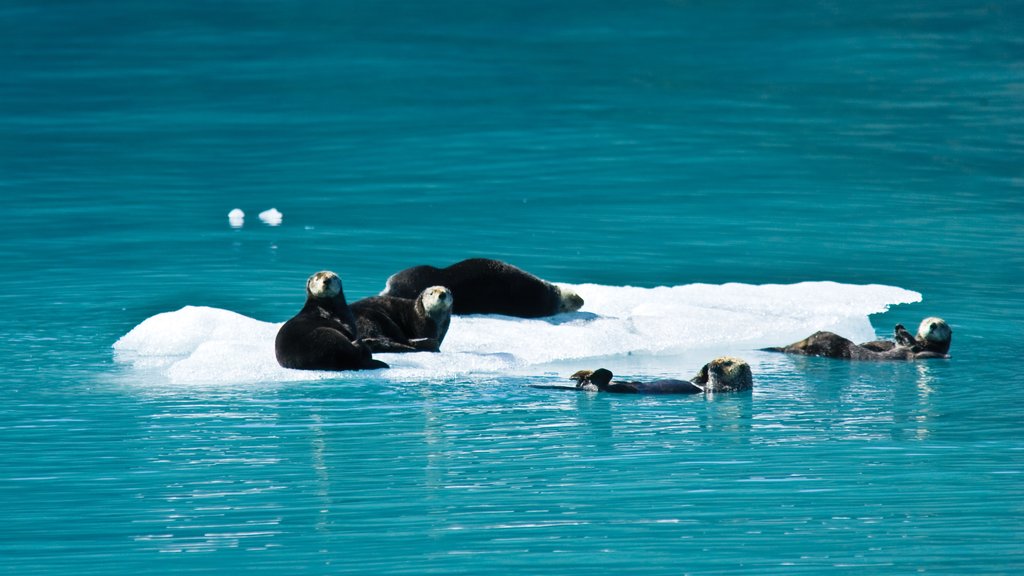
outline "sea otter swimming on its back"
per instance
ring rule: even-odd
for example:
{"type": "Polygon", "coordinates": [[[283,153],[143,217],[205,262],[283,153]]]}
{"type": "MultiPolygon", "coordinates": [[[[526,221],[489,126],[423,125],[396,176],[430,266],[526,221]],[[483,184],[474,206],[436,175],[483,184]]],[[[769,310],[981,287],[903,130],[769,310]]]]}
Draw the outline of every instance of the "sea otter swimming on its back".
{"type": "Polygon", "coordinates": [[[279,329],[275,342],[275,354],[280,365],[286,368],[313,370],[354,370],[388,368],[387,364],[372,359],[370,350],[357,339],[358,335],[355,319],[345,299],[340,278],[334,272],[322,271],[310,276],[306,284],[307,299],[302,309],[279,329]]]}
{"type": "Polygon", "coordinates": [[[453,314],[497,314],[527,318],[535,318],[576,311],[582,307],[583,299],[572,290],[554,285],[505,262],[480,257],[461,261],[445,268],[422,265],[403,270],[392,275],[380,295],[414,299],[427,287],[438,285],[449,288],[455,300],[453,314]]]}
{"type": "Polygon", "coordinates": [[[575,373],[569,378],[577,381],[577,389],[591,391],[631,394],[708,394],[722,392],[738,392],[753,389],[752,373],[748,364],[741,359],[729,357],[719,357],[704,365],[696,376],[691,380],[663,379],[649,382],[627,381],[612,381],[613,375],[609,370],[602,368],[593,371],[582,370],[575,373]]]}
{"type": "Polygon", "coordinates": [[[951,342],[952,331],[945,321],[936,317],[928,317],[921,322],[916,336],[912,336],[900,323],[894,328],[894,341],[872,341],[858,345],[847,339],[831,332],[819,331],[805,339],[783,347],[764,348],[764,350],[794,354],[856,360],[911,360],[941,358],[948,358],[948,352],[951,342]]]}

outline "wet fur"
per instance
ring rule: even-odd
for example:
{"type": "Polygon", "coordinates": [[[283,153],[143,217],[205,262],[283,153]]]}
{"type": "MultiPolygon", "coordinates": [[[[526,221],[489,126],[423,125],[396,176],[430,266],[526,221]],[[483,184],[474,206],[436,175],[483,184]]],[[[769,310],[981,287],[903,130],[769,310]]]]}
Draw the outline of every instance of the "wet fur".
{"type": "Polygon", "coordinates": [[[577,382],[577,388],[584,390],[629,394],[687,394],[729,392],[737,392],[751,389],[753,385],[752,375],[749,365],[743,360],[727,357],[715,358],[704,366],[692,380],[662,379],[648,382],[632,381],[612,381],[613,373],[603,367],[596,370],[580,370],[569,377],[577,382]]]}
{"type": "Polygon", "coordinates": [[[458,315],[473,314],[498,314],[527,318],[545,317],[565,312],[578,310],[583,304],[582,298],[569,291],[563,291],[553,284],[502,261],[474,257],[443,268],[424,265],[405,269],[391,276],[382,295],[406,298],[414,298],[425,288],[436,285],[445,286],[451,290],[455,301],[453,313],[458,315]]]}
{"type": "Polygon", "coordinates": [[[858,345],[847,339],[832,332],[820,331],[802,340],[786,346],[769,348],[763,350],[793,354],[853,360],[912,360],[938,358],[948,358],[952,332],[944,321],[938,318],[926,318],[920,325],[917,336],[913,336],[899,323],[894,330],[894,340],[886,340],[866,342],[858,345]]]}
{"type": "Polygon", "coordinates": [[[359,342],[355,319],[346,301],[338,279],[336,294],[313,293],[310,287],[323,286],[321,279],[332,273],[318,272],[307,281],[307,298],[303,308],[280,328],[275,340],[275,355],[280,365],[286,368],[310,370],[356,370],[386,368],[387,364],[373,359],[369,348],[359,342]]]}
{"type": "MultiPolygon", "coordinates": [[[[450,323],[451,307],[436,310],[432,316],[425,308],[424,299],[428,291],[438,287],[431,287],[421,292],[415,300],[391,296],[374,296],[354,302],[351,306],[362,341],[374,352],[409,352],[426,351],[437,352],[447,332],[450,323]]],[[[446,298],[451,299],[446,289],[446,298]]]]}

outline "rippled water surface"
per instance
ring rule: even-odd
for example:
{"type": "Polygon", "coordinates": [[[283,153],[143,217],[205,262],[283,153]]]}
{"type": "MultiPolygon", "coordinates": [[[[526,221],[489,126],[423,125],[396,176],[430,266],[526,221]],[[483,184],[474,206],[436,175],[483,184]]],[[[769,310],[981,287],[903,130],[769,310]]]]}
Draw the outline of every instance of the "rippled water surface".
{"type": "Polygon", "coordinates": [[[0,571],[13,574],[210,573],[337,574],[821,573],[1018,573],[1024,570],[1024,441],[1019,344],[1024,318],[1024,6],[1019,2],[786,3],[613,2],[254,2],[15,2],[0,6],[0,194],[4,223],[0,236],[0,393],[0,571]],[[772,355],[752,349],[740,324],[735,341],[669,358],[615,354],[581,360],[579,369],[606,365],[629,377],[690,376],[713,352],[742,356],[755,367],[754,392],[705,398],[595,395],[529,387],[564,382],[569,364],[511,371],[478,369],[423,379],[352,375],[304,380],[193,378],[185,384],[116,359],[112,345],[150,316],[205,305],[279,323],[300,308],[304,278],[320,268],[339,271],[350,299],[375,294],[391,272],[418,263],[446,264],[470,256],[501,257],[553,281],[614,287],[829,282],[899,286],[923,297],[869,318],[878,337],[938,314],[954,328],[951,360],[869,364],[772,355]],[[285,216],[278,227],[262,223],[256,214],[275,206],[285,216]],[[243,227],[231,228],[226,215],[235,207],[247,212],[243,227]]]}

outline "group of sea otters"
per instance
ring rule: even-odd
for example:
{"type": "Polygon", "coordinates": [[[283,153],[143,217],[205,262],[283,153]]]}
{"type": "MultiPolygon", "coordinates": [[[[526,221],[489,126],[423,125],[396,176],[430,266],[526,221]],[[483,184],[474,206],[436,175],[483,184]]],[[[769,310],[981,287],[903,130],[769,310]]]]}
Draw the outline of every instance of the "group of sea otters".
{"type": "MultiPolygon", "coordinates": [[[[499,260],[471,258],[443,268],[418,265],[390,276],[382,293],[347,304],[339,275],[329,271],[316,272],[306,281],[306,305],[280,328],[275,341],[276,360],[285,368],[313,370],[361,370],[385,368],[389,365],[372,357],[373,353],[438,351],[449,327],[451,314],[497,314],[525,318],[537,318],[579,310],[585,301],[577,294],[499,260]]],[[[931,317],[924,319],[914,337],[901,324],[895,327],[894,339],[857,344],[832,332],[820,331],[791,345],[762,349],[767,351],[855,360],[907,360],[947,358],[953,332],[942,318],[931,317]]],[[[750,366],[739,358],[719,357],[708,363],[690,380],[664,379],[647,382],[615,381],[609,369],[581,370],[571,376],[577,390],[637,394],[689,394],[745,391],[754,387],[750,366]]]]}

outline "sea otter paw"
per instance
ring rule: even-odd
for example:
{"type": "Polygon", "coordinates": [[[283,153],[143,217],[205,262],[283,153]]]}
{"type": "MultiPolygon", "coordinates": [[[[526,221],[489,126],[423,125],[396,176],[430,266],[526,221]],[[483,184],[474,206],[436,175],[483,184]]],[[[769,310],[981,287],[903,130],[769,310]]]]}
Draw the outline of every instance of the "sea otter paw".
{"type": "Polygon", "coordinates": [[[915,338],[908,332],[902,324],[897,324],[894,329],[894,338],[897,343],[904,346],[914,346],[916,342],[915,338]]]}

